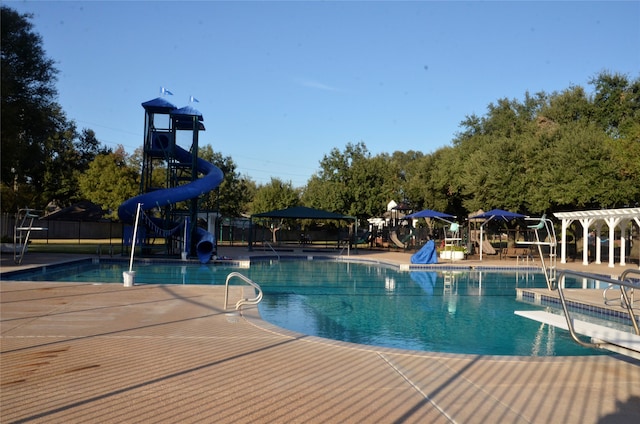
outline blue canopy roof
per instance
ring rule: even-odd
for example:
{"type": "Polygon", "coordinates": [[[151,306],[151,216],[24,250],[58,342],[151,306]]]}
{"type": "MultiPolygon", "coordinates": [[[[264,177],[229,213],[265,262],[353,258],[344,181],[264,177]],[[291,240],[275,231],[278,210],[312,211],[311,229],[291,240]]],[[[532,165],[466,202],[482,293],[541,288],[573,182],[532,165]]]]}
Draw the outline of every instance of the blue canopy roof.
{"type": "Polygon", "coordinates": [[[197,129],[201,130],[205,130],[203,123],[203,115],[198,110],[191,106],[187,106],[171,111],[170,115],[174,118],[175,122],[176,129],[181,130],[190,130],[194,128],[194,117],[198,118],[197,119],[197,129]]]}
{"type": "Polygon", "coordinates": [[[487,212],[477,215],[475,215],[471,218],[476,219],[485,219],[490,220],[496,218],[501,218],[505,220],[510,220],[518,218],[524,218],[527,216],[521,214],[503,210],[499,209],[494,209],[487,212]]]}
{"type": "Polygon", "coordinates": [[[176,109],[177,107],[163,97],[159,97],[143,103],[142,104],[143,108],[148,111],[154,113],[168,113],[176,109]]]}
{"type": "Polygon", "coordinates": [[[448,214],[428,209],[427,209],[407,215],[404,217],[405,219],[418,218],[434,218],[446,220],[448,218],[455,218],[455,216],[448,214]]]}
{"type": "Polygon", "coordinates": [[[171,113],[172,116],[191,116],[189,117],[197,116],[200,121],[203,121],[203,115],[198,110],[191,106],[186,106],[179,109],[173,110],[171,113]]]}

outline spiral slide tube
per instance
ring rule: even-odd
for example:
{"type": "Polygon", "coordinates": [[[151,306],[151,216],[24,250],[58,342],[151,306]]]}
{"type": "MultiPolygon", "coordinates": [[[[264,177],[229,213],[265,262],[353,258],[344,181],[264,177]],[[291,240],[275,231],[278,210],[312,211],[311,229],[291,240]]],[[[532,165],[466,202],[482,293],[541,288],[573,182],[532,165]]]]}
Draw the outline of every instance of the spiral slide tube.
{"type": "MultiPolygon", "coordinates": [[[[201,178],[181,186],[159,190],[147,193],[128,199],[119,206],[118,213],[120,219],[126,223],[134,223],[137,204],[141,202],[143,211],[157,207],[161,207],[198,197],[209,192],[217,187],[223,181],[223,173],[218,167],[198,157],[197,164],[197,171],[205,175],[201,178]]],[[[198,228],[197,233],[196,252],[201,263],[209,262],[215,246],[213,235],[205,230],[198,228]]],[[[176,145],[174,156],[179,162],[191,162],[192,158],[191,153],[176,145]]]]}

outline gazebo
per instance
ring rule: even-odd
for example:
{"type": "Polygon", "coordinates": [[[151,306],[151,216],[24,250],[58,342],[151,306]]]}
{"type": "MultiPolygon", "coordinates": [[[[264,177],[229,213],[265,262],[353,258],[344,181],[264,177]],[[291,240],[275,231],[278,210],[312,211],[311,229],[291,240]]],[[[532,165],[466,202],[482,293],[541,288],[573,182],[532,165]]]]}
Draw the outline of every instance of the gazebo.
{"type": "MultiPolygon", "coordinates": [[[[252,227],[254,218],[290,219],[303,219],[326,220],[350,220],[354,221],[356,234],[357,232],[357,218],[355,217],[317,209],[301,206],[294,207],[255,214],[250,217],[250,227],[252,227]]],[[[252,234],[250,231],[249,250],[252,248],[252,234]]]]}
{"type": "Polygon", "coordinates": [[[628,222],[635,222],[638,227],[640,227],[640,208],[623,208],[621,209],[613,209],[591,210],[568,212],[560,212],[554,213],[554,216],[562,220],[561,241],[561,263],[566,263],[566,239],[568,226],[575,220],[579,221],[583,228],[583,265],[588,265],[588,255],[589,229],[592,225],[595,230],[595,259],[597,264],[601,264],[602,227],[604,223],[609,229],[608,247],[609,251],[609,267],[615,267],[614,249],[615,231],[616,227],[620,227],[620,266],[626,266],[626,231],[628,222]]]}

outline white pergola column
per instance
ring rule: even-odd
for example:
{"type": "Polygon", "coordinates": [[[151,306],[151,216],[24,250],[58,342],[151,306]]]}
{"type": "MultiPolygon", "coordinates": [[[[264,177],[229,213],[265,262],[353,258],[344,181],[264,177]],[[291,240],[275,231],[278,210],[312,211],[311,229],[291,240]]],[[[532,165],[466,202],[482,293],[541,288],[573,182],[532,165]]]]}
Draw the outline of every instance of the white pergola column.
{"type": "Polygon", "coordinates": [[[620,239],[620,263],[619,261],[620,266],[625,266],[626,264],[626,229],[628,222],[628,220],[624,219],[620,221],[620,232],[621,230],[620,239]]]}
{"type": "Polygon", "coordinates": [[[611,217],[605,218],[605,222],[606,222],[609,228],[609,261],[608,266],[612,268],[615,266],[614,248],[615,240],[615,227],[620,223],[620,218],[611,217]]]}
{"type": "Polygon", "coordinates": [[[570,225],[573,220],[564,218],[562,219],[561,240],[561,263],[564,264],[566,263],[566,259],[567,245],[566,238],[568,226],[570,225]]]}
{"type": "Polygon", "coordinates": [[[588,266],[588,254],[589,232],[589,227],[594,220],[590,218],[582,218],[579,220],[583,228],[583,265],[588,266]]]}
{"type": "Polygon", "coordinates": [[[595,252],[595,263],[597,264],[601,264],[601,257],[602,235],[602,222],[597,221],[596,224],[596,234],[594,242],[595,252]]]}

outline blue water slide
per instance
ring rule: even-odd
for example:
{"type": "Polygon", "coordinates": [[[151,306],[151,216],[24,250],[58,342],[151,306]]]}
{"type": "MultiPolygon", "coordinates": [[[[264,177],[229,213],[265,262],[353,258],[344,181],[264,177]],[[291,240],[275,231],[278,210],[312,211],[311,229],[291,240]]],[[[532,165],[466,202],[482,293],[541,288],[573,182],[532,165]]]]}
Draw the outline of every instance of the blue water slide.
{"type": "Polygon", "coordinates": [[[438,263],[437,256],[437,252],[435,246],[434,240],[429,240],[420,250],[411,256],[410,260],[412,264],[434,264],[438,263]]]}
{"type": "MultiPolygon", "coordinates": [[[[203,177],[184,185],[150,192],[128,199],[119,206],[118,214],[121,221],[132,224],[135,219],[136,208],[138,203],[142,204],[141,209],[146,210],[161,207],[196,198],[215,189],[223,181],[223,173],[218,167],[198,157],[197,164],[197,170],[203,177]]],[[[215,249],[215,240],[212,234],[198,227],[197,232],[196,251],[201,264],[209,261],[215,249]]],[[[176,145],[172,156],[181,163],[191,163],[192,157],[190,152],[176,145]]]]}

